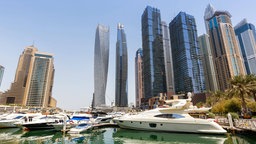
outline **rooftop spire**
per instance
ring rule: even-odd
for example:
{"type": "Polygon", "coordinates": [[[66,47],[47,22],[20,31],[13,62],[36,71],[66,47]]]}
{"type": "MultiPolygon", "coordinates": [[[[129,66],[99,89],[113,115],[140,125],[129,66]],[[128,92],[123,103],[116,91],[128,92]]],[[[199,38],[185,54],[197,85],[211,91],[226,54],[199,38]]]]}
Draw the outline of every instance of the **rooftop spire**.
{"type": "Polygon", "coordinates": [[[206,8],[205,11],[204,15],[204,19],[207,19],[213,16],[216,10],[215,9],[212,4],[209,3],[206,8]]]}

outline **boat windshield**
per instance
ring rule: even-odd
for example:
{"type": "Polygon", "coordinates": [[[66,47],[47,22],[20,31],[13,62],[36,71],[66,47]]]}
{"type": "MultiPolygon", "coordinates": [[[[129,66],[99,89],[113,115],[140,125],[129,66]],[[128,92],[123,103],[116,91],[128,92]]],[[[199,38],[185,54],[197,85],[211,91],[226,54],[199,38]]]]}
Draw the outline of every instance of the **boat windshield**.
{"type": "Polygon", "coordinates": [[[52,116],[46,116],[44,117],[39,118],[41,119],[58,119],[58,117],[52,116]]]}
{"type": "Polygon", "coordinates": [[[80,127],[88,126],[87,125],[89,124],[83,123],[78,125],[80,127]]]}
{"type": "Polygon", "coordinates": [[[185,117],[179,114],[158,114],[160,115],[155,115],[155,117],[164,118],[177,119],[181,118],[185,118],[185,117]]]}
{"type": "Polygon", "coordinates": [[[23,117],[24,116],[18,116],[13,119],[19,119],[23,117]]]}
{"type": "Polygon", "coordinates": [[[72,116],[72,120],[78,120],[76,121],[85,120],[89,120],[91,118],[87,117],[78,117],[74,116],[73,118],[72,116]]]}

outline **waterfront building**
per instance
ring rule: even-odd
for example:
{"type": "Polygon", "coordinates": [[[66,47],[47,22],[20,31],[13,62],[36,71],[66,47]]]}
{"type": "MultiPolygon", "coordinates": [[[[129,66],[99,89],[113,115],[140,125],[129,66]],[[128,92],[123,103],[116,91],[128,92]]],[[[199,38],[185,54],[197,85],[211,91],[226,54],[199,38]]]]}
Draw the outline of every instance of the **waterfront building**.
{"type": "Polygon", "coordinates": [[[115,93],[115,106],[120,107],[127,107],[128,105],[128,78],[128,73],[127,48],[126,36],[124,31],[124,27],[123,25],[119,23],[117,27],[117,33],[116,52],[116,74],[115,93]]]}
{"type": "Polygon", "coordinates": [[[52,93],[54,77],[54,70],[55,72],[53,61],[53,55],[51,54],[39,52],[37,48],[33,46],[26,47],[19,59],[19,60],[14,81],[11,85],[10,89],[3,93],[0,100],[0,104],[14,104],[23,106],[42,107],[46,108],[47,107],[56,107],[57,101],[52,97],[52,93]]]}
{"type": "Polygon", "coordinates": [[[242,74],[243,75],[245,74],[245,70],[243,62],[243,59],[240,53],[239,47],[237,42],[231,20],[231,14],[227,11],[222,11],[218,10],[214,11],[214,8],[210,5],[209,4],[205,11],[205,17],[204,15],[205,22],[207,26],[206,27],[207,32],[210,38],[210,41],[213,59],[215,67],[215,71],[217,76],[217,80],[219,88],[218,89],[223,91],[230,87],[230,86],[229,82],[232,77],[242,74]]]}
{"type": "Polygon", "coordinates": [[[136,104],[135,102],[137,108],[141,107],[141,102],[142,98],[144,98],[143,77],[143,62],[142,58],[143,56],[143,52],[142,48],[140,48],[136,51],[135,64],[135,87],[136,99],[135,97],[136,102],[136,104]]]}
{"type": "Polygon", "coordinates": [[[196,27],[195,18],[191,15],[187,14],[184,12],[180,12],[169,24],[171,44],[172,49],[173,63],[174,78],[175,84],[175,89],[176,93],[188,93],[186,92],[200,93],[205,90],[204,75],[202,62],[201,57],[200,47],[198,46],[197,31],[196,27]]]}
{"type": "Polygon", "coordinates": [[[163,42],[164,56],[165,68],[166,78],[167,94],[171,95],[174,94],[175,90],[174,83],[173,64],[172,59],[172,53],[171,49],[170,36],[169,29],[166,23],[167,22],[162,21],[161,23],[163,36],[163,42]]]}
{"type": "Polygon", "coordinates": [[[204,70],[205,83],[206,91],[214,91],[218,90],[217,79],[216,79],[217,77],[215,72],[213,60],[211,50],[209,39],[209,35],[205,34],[204,34],[198,37],[199,44],[199,48],[200,46],[201,52],[202,62],[204,70]]]}
{"type": "Polygon", "coordinates": [[[4,67],[0,65],[0,88],[1,86],[1,85],[3,77],[4,71],[4,67]]]}
{"type": "Polygon", "coordinates": [[[143,13],[141,21],[142,25],[142,37],[143,59],[143,73],[144,87],[144,91],[145,99],[148,99],[152,97],[157,96],[161,93],[166,93],[166,88],[165,67],[164,63],[163,44],[162,32],[161,23],[161,18],[160,11],[159,9],[148,6],[147,6],[143,13]]]}
{"type": "Polygon", "coordinates": [[[247,74],[256,74],[256,36],[255,27],[253,24],[249,23],[248,23],[246,19],[244,19],[234,27],[237,40],[239,44],[243,59],[244,59],[244,63],[247,74]]]}
{"type": "Polygon", "coordinates": [[[95,37],[95,42],[94,61],[94,105],[93,107],[105,106],[105,96],[107,81],[108,70],[109,56],[109,28],[105,26],[99,24],[97,27],[95,37]]]}

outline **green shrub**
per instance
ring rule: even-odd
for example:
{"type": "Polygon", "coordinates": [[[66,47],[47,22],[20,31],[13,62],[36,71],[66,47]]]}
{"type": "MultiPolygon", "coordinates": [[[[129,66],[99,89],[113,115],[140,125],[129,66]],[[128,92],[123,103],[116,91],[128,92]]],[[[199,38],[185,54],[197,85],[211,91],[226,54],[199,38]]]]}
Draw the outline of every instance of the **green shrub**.
{"type": "Polygon", "coordinates": [[[208,118],[215,118],[215,114],[211,112],[208,113],[208,118]]]}
{"type": "Polygon", "coordinates": [[[256,102],[250,101],[252,102],[248,102],[247,105],[247,106],[252,112],[256,112],[256,102]]]}
{"type": "Polygon", "coordinates": [[[233,120],[234,119],[239,119],[239,115],[238,114],[234,112],[230,112],[230,114],[233,120]]]}
{"type": "Polygon", "coordinates": [[[233,113],[237,112],[240,112],[241,110],[241,102],[238,100],[240,99],[234,98],[231,99],[226,101],[225,106],[224,105],[226,112],[235,112],[233,113]]]}

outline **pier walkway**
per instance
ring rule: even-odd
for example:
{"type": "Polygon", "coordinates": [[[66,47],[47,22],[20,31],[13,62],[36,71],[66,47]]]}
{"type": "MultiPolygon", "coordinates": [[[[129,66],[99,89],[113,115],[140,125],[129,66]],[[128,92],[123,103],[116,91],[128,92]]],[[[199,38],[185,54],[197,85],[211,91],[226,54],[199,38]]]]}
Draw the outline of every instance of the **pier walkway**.
{"type": "Polygon", "coordinates": [[[239,131],[247,131],[256,132],[256,119],[234,119],[233,123],[234,127],[232,128],[230,127],[229,120],[226,118],[220,118],[216,119],[216,122],[220,124],[223,128],[228,129],[233,129],[239,131]]]}

